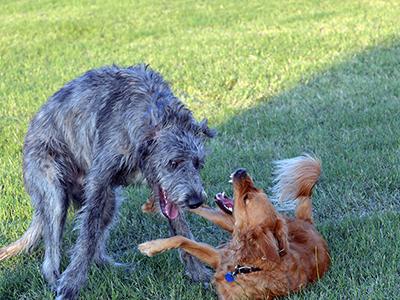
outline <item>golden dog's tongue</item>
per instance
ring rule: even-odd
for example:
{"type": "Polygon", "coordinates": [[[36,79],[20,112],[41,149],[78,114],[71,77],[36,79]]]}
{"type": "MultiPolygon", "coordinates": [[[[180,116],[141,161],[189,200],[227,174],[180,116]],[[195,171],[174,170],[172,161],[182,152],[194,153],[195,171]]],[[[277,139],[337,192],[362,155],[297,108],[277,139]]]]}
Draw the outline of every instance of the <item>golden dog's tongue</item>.
{"type": "Polygon", "coordinates": [[[220,208],[222,210],[226,213],[228,214],[232,214],[234,205],[234,203],[233,199],[232,199],[227,196],[226,196],[224,192],[216,194],[215,199],[216,203],[220,208]]]}

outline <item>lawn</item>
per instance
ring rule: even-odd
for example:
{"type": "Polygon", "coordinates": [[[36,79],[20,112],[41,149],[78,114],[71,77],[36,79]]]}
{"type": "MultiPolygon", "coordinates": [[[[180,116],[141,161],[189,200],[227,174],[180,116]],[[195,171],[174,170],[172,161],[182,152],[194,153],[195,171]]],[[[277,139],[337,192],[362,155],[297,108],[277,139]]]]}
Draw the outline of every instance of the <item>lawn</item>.
{"type": "MultiPolygon", "coordinates": [[[[231,192],[227,177],[235,167],[244,166],[250,171],[258,185],[266,189],[271,186],[271,161],[298,155],[307,150],[322,158],[324,173],[314,195],[315,217],[319,228],[329,242],[333,266],[323,279],[289,299],[400,299],[400,21],[400,3],[394,1],[241,1],[55,1],[1,0],[0,9],[0,246],[19,238],[28,226],[32,212],[29,198],[23,188],[21,155],[24,136],[30,119],[47,98],[67,82],[91,68],[113,63],[125,66],[146,61],[172,84],[175,93],[193,110],[197,118],[207,117],[220,134],[209,144],[210,154],[202,176],[208,195],[224,190],[231,192]]],[[[112,233],[108,247],[120,261],[134,263],[135,269],[130,272],[112,268],[92,268],[87,286],[82,291],[82,299],[215,299],[214,292],[185,278],[176,250],[150,259],[139,254],[135,246],[143,241],[168,235],[167,223],[161,217],[143,215],[139,208],[150,192],[144,187],[126,189],[127,200],[123,206],[119,223],[112,233]]],[[[40,273],[43,251],[42,246],[30,256],[23,255],[0,263],[0,299],[49,299],[53,298],[40,273]]],[[[206,221],[188,216],[196,239],[215,245],[227,239],[226,235],[206,221]]],[[[65,237],[63,268],[68,264],[67,252],[74,240],[72,211],[65,237]]]]}

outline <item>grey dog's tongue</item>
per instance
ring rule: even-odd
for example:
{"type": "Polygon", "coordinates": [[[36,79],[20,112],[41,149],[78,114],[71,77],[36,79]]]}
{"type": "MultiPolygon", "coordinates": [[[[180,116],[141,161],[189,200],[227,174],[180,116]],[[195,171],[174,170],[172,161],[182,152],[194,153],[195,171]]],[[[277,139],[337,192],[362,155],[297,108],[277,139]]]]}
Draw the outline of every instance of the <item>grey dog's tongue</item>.
{"type": "Polygon", "coordinates": [[[168,219],[173,220],[179,215],[179,210],[177,206],[169,197],[168,193],[160,187],[160,197],[161,197],[160,201],[161,201],[165,204],[161,206],[161,208],[163,213],[168,219]]]}
{"type": "Polygon", "coordinates": [[[178,207],[172,202],[167,200],[166,203],[164,210],[165,213],[169,219],[173,220],[178,216],[179,212],[178,207]]]}

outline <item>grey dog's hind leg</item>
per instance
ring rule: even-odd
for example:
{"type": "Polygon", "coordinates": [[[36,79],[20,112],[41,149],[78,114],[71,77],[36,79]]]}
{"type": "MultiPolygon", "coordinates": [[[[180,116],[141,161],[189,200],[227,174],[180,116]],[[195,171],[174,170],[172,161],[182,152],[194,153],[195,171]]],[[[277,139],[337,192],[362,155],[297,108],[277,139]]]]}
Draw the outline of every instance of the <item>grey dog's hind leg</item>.
{"type": "MultiPolygon", "coordinates": [[[[193,281],[198,282],[205,282],[207,283],[211,280],[212,272],[199,260],[186,252],[180,249],[178,249],[181,261],[185,264],[185,272],[193,281]]],[[[181,235],[188,238],[192,240],[194,239],[189,227],[182,213],[175,219],[169,221],[170,227],[170,231],[172,236],[177,235],[181,235]]]]}
{"type": "Polygon", "coordinates": [[[60,266],[61,249],[63,232],[67,214],[66,197],[62,190],[58,190],[55,186],[52,194],[54,204],[52,207],[53,211],[49,210],[45,211],[45,220],[51,220],[50,222],[46,221],[44,222],[43,231],[43,237],[45,245],[45,255],[42,270],[44,276],[50,285],[54,288],[58,279],[60,274],[59,270],[60,266]]]}
{"type": "Polygon", "coordinates": [[[59,275],[62,236],[68,208],[68,200],[64,189],[58,177],[57,168],[54,162],[47,160],[42,160],[39,158],[32,164],[27,166],[25,173],[25,182],[27,190],[31,197],[32,202],[35,209],[35,217],[40,219],[43,227],[42,235],[45,246],[45,255],[42,270],[43,274],[49,285],[54,288],[59,275]]]}

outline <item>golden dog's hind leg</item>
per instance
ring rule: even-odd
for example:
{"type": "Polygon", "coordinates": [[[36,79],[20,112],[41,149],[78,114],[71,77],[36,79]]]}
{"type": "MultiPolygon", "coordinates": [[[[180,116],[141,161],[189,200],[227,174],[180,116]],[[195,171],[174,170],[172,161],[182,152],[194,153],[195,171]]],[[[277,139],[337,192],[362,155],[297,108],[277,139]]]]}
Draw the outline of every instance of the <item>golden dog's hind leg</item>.
{"type": "Polygon", "coordinates": [[[159,253],[172,249],[180,248],[192,255],[196,257],[203,262],[215,269],[220,265],[220,256],[219,251],[209,245],[202,243],[196,242],[182,236],[175,236],[170,238],[160,239],[154,240],[143,243],[138,246],[139,251],[143,254],[149,256],[153,256],[159,253]]]}
{"type": "Polygon", "coordinates": [[[234,217],[228,214],[218,210],[213,209],[207,206],[201,206],[201,207],[191,210],[190,211],[212,222],[228,232],[232,233],[234,229],[234,217]]]}

